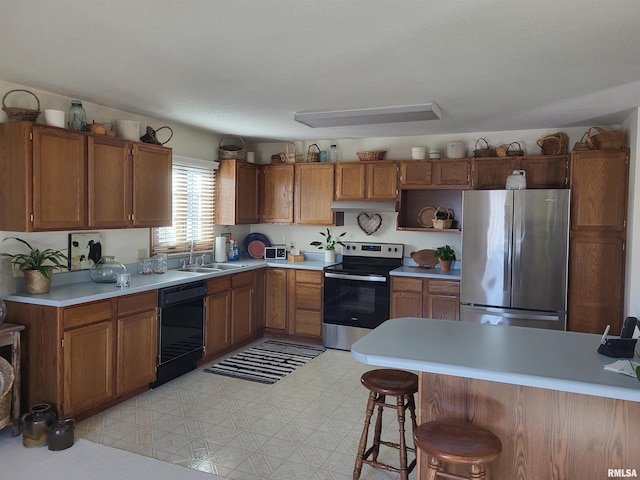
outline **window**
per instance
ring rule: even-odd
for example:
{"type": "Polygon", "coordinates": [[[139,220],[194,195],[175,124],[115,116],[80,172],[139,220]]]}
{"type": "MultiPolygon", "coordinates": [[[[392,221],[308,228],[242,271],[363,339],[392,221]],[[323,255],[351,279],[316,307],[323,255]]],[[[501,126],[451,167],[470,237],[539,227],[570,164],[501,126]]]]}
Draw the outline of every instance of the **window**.
{"type": "Polygon", "coordinates": [[[214,202],[215,170],[219,163],[174,156],[172,172],[173,194],[173,223],[171,227],[152,228],[152,253],[182,253],[190,250],[193,241],[194,251],[208,251],[213,250],[214,236],[214,202]]]}

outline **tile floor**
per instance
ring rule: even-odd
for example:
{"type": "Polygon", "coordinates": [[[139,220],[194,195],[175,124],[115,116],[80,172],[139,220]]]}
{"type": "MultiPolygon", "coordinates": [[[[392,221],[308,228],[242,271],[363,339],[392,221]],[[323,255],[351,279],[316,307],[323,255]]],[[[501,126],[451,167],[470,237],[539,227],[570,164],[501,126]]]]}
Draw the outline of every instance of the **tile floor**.
{"type": "MultiPolygon", "coordinates": [[[[76,427],[76,436],[107,445],[222,476],[232,480],[283,480],[287,479],[350,480],[363,423],[368,391],[360,385],[360,376],[371,367],[353,360],[349,352],[329,349],[274,385],[266,385],[204,373],[201,368],[79,423],[76,427]]],[[[398,474],[363,465],[361,480],[388,480],[400,478],[398,474]]],[[[397,423],[392,412],[385,410],[383,439],[397,440],[397,423]]],[[[380,460],[398,465],[398,455],[396,450],[382,447],[380,460]]],[[[416,479],[414,470],[409,479],[416,479]]]]}

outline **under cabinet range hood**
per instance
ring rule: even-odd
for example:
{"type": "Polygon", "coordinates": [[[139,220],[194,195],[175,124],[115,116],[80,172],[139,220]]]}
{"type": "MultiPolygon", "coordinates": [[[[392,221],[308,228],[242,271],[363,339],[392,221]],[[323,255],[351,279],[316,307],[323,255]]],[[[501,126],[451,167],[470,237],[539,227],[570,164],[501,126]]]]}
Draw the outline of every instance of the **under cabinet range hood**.
{"type": "Polygon", "coordinates": [[[331,205],[331,210],[334,212],[373,212],[377,213],[382,212],[397,212],[397,201],[334,201],[331,205]]]}

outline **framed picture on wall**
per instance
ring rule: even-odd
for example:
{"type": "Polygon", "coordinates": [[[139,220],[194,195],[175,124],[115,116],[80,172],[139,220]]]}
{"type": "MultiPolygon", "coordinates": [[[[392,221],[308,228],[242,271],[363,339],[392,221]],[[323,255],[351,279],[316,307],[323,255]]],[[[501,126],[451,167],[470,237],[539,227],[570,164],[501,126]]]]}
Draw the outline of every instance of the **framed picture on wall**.
{"type": "Polygon", "coordinates": [[[102,234],[97,232],[84,232],[82,233],[70,233],[68,250],[69,266],[70,270],[81,270],[91,268],[95,263],[99,261],[102,255],[103,243],[102,234]]]}

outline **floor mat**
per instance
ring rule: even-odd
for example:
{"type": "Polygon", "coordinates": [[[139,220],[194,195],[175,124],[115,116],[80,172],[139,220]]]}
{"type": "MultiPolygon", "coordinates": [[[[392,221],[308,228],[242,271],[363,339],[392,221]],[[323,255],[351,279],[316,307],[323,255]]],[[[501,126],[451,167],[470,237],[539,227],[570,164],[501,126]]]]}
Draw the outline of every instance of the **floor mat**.
{"type": "Polygon", "coordinates": [[[267,340],[258,345],[254,346],[227,359],[204,369],[205,372],[267,384],[273,384],[320,354],[325,351],[324,347],[277,341],[273,340],[267,340]]]}

